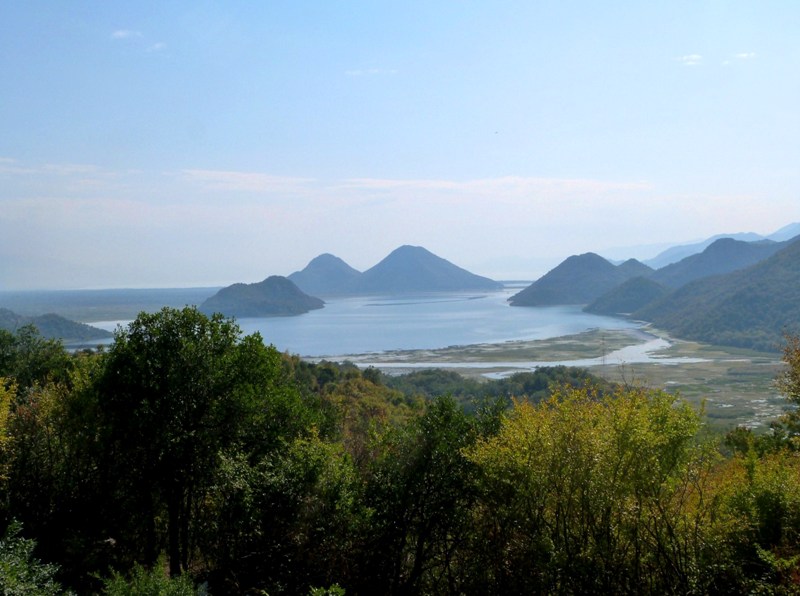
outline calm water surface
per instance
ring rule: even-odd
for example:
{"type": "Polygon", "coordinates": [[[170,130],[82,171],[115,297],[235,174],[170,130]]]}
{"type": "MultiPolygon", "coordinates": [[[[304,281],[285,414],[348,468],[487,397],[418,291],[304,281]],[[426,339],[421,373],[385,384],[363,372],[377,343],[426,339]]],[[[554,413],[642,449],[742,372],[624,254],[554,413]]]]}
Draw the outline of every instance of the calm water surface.
{"type": "MultiPolygon", "coordinates": [[[[266,343],[273,343],[279,350],[311,357],[352,355],[400,349],[430,349],[480,343],[497,343],[510,340],[543,339],[578,333],[592,328],[611,329],[637,328],[636,324],[624,320],[582,313],[578,306],[564,306],[541,308],[510,307],[506,300],[520,288],[509,288],[500,292],[341,298],[328,300],[325,308],[294,317],[238,319],[238,323],[245,333],[260,332],[266,343]]],[[[107,321],[92,323],[99,327],[112,330],[125,321],[107,321]]]]}

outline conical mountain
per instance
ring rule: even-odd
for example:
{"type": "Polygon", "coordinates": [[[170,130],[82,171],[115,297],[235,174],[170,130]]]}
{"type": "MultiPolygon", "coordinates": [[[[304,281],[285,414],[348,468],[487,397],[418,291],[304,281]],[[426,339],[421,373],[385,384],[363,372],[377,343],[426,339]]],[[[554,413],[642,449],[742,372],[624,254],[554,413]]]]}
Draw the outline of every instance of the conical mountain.
{"type": "Polygon", "coordinates": [[[310,296],[301,291],[291,280],[281,276],[271,276],[261,282],[250,284],[239,283],[223,288],[202,303],[199,309],[208,314],[219,312],[227,316],[244,318],[249,317],[285,316],[302,314],[310,310],[323,308],[324,302],[318,298],[310,296]]]}
{"type": "Polygon", "coordinates": [[[298,286],[303,292],[315,296],[321,296],[338,295],[350,293],[357,279],[361,276],[361,272],[348,265],[345,261],[329,253],[326,253],[313,258],[303,270],[292,273],[288,278],[298,286]]]}
{"type": "Polygon", "coordinates": [[[509,299],[511,306],[541,306],[575,304],[588,304],[628,279],[641,274],[642,268],[628,261],[617,267],[596,253],[587,253],[580,255],[573,255],[526,288],[509,299]]]}
{"type": "Polygon", "coordinates": [[[501,289],[503,285],[486,277],[476,275],[434,254],[422,247],[405,245],[396,249],[376,265],[364,272],[354,285],[354,293],[363,294],[387,294],[417,292],[465,291],[476,290],[487,291],[501,289]]]}
{"type": "Polygon", "coordinates": [[[652,268],[634,258],[631,258],[617,266],[618,272],[622,274],[625,278],[630,279],[637,277],[649,277],[654,271],[652,268]]]}

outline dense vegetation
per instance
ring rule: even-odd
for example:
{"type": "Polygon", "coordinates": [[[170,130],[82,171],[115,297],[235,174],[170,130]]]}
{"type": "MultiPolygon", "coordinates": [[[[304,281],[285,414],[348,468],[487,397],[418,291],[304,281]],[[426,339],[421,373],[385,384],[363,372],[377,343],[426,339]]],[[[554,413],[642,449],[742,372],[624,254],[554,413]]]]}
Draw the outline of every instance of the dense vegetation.
{"type": "Polygon", "coordinates": [[[62,339],[66,341],[88,341],[109,338],[112,334],[106,331],[86,324],[73,321],[53,313],[30,317],[20,315],[6,308],[0,308],[0,329],[7,331],[14,332],[23,327],[30,325],[34,326],[43,337],[53,339],[62,339]]]}
{"type": "MultiPolygon", "coordinates": [[[[32,328],[0,336],[0,591],[5,594],[101,593],[112,594],[299,594],[796,593],[800,576],[800,413],[790,412],[763,438],[738,429],[721,445],[705,432],[701,415],[675,396],[634,387],[595,387],[574,369],[558,368],[477,385],[439,371],[398,378],[344,364],[306,362],[264,345],[259,335],[243,336],[234,322],[187,308],[140,315],[106,352],[68,354],[58,343],[41,338],[32,328]]],[[[800,341],[789,337],[780,388],[793,403],[800,403],[800,341]]]]}
{"type": "Polygon", "coordinates": [[[203,302],[200,306],[201,311],[208,314],[220,312],[228,316],[245,318],[251,317],[286,316],[299,315],[315,309],[324,308],[324,302],[320,299],[306,294],[290,280],[281,276],[271,276],[260,282],[251,284],[237,283],[221,289],[203,302]]]}
{"type": "Polygon", "coordinates": [[[634,313],[634,317],[646,320],[681,337],[714,344],[746,347],[769,351],[778,351],[783,333],[797,333],[800,319],[800,301],[797,296],[800,285],[800,238],[772,256],[751,267],[722,276],[701,279],[690,283],[634,313]]]}

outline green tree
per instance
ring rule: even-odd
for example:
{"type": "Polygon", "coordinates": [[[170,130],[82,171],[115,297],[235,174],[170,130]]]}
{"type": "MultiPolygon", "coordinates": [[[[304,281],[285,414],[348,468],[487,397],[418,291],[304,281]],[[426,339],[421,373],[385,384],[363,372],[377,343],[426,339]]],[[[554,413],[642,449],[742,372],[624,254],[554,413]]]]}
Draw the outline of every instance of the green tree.
{"type": "Polygon", "coordinates": [[[47,380],[60,381],[66,380],[71,366],[71,359],[69,354],[58,340],[44,339],[34,325],[27,325],[20,328],[14,333],[0,329],[0,376],[14,379],[20,390],[27,389],[37,383],[44,384],[47,380]]]}
{"type": "Polygon", "coordinates": [[[166,517],[168,557],[172,576],[187,568],[194,545],[191,522],[196,509],[201,506],[224,450],[246,447],[251,454],[277,446],[280,436],[310,424],[295,390],[282,378],[280,355],[273,347],[266,347],[258,334],[241,337],[239,326],[217,314],[209,318],[191,307],[180,310],[166,308],[155,314],[142,313],[126,329],[119,331],[108,353],[98,386],[100,415],[108,476],[114,500],[121,506],[116,516],[129,519],[130,542],[143,545],[145,561],[154,562],[159,546],[158,519],[166,517]]]}
{"type": "Polygon", "coordinates": [[[478,438],[482,421],[474,416],[467,416],[451,397],[440,397],[430,403],[422,416],[413,419],[401,427],[390,431],[383,437],[366,486],[366,504],[373,512],[366,545],[366,563],[361,580],[362,593],[410,594],[461,593],[460,562],[464,556],[460,550],[472,532],[468,513],[476,497],[474,481],[475,466],[463,453],[478,438]]]}
{"type": "Polygon", "coordinates": [[[487,593],[662,593],[666,591],[689,592],[698,586],[697,564],[707,553],[710,543],[696,530],[706,523],[710,514],[705,505],[706,481],[714,459],[712,451],[694,445],[701,419],[690,407],[665,393],[631,389],[600,397],[589,389],[558,388],[550,399],[536,406],[526,402],[517,403],[496,437],[485,439],[468,451],[470,460],[480,467],[481,498],[476,509],[475,526],[479,540],[475,548],[475,559],[481,562],[472,590],[487,593]]]}
{"type": "Polygon", "coordinates": [[[64,590],[54,577],[59,569],[56,565],[41,562],[33,556],[35,541],[20,536],[21,525],[13,522],[7,529],[5,534],[0,540],[0,594],[7,596],[53,596],[71,593],[64,590]]]}

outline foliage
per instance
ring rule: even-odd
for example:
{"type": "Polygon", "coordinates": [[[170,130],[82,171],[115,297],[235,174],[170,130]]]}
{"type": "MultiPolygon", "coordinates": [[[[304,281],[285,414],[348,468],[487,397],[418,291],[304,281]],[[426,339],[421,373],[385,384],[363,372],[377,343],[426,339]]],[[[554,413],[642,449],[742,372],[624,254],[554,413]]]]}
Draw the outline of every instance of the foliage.
{"type": "Polygon", "coordinates": [[[52,596],[66,593],[55,578],[58,569],[57,565],[42,563],[33,556],[35,541],[20,537],[21,525],[17,523],[11,523],[0,542],[0,593],[6,596],[52,596]]]}
{"type": "Polygon", "coordinates": [[[104,581],[104,593],[108,596],[198,596],[206,593],[205,588],[195,589],[190,577],[186,575],[170,578],[164,568],[164,561],[162,560],[149,571],[141,565],[135,564],[128,578],[119,573],[115,573],[104,581]]]}
{"type": "Polygon", "coordinates": [[[37,383],[43,384],[49,380],[60,381],[66,380],[71,364],[71,359],[61,343],[56,340],[43,338],[34,325],[25,325],[14,333],[0,328],[0,376],[13,379],[21,390],[25,390],[37,383]]]}
{"type": "Polygon", "coordinates": [[[510,406],[514,398],[536,402],[548,397],[551,386],[558,384],[579,387],[592,384],[605,390],[610,388],[607,382],[581,368],[560,365],[549,367],[540,367],[531,372],[518,372],[504,378],[481,381],[464,377],[455,372],[438,369],[429,369],[396,376],[381,376],[381,382],[408,395],[419,395],[429,399],[444,395],[452,395],[467,411],[475,411],[482,403],[493,402],[499,399],[510,406]]]}
{"type": "Polygon", "coordinates": [[[589,389],[563,388],[538,406],[519,402],[497,436],[480,441],[468,454],[481,471],[482,502],[475,521],[484,546],[480,554],[484,570],[478,589],[487,593],[556,592],[587,592],[596,593],[690,591],[700,579],[696,573],[698,559],[706,554],[703,540],[691,531],[708,514],[701,505],[711,458],[709,450],[693,443],[701,422],[696,412],[669,394],[633,389],[602,397],[589,389]]]}
{"type": "Polygon", "coordinates": [[[474,479],[475,467],[465,456],[463,450],[472,445],[478,437],[478,421],[465,415],[451,398],[443,397],[432,402],[422,416],[383,438],[382,445],[367,482],[365,501],[374,512],[369,530],[367,566],[361,579],[360,592],[397,594],[416,593],[458,593],[462,580],[459,573],[459,559],[467,554],[458,551],[473,529],[465,514],[475,501],[474,479]]]}
{"type": "Polygon", "coordinates": [[[264,345],[258,334],[241,338],[239,327],[219,314],[208,318],[192,307],[181,310],[166,309],[154,314],[143,313],[125,330],[118,332],[98,383],[100,423],[106,448],[105,467],[117,504],[133,514],[129,528],[117,528],[145,548],[139,555],[152,563],[159,548],[159,530],[153,523],[163,515],[167,521],[167,545],[171,572],[174,576],[189,565],[194,543],[192,521],[196,508],[202,503],[219,463],[220,450],[245,446],[261,452],[278,447],[282,436],[295,434],[307,426],[307,414],[296,391],[281,382],[280,354],[264,345]],[[151,487],[149,491],[136,490],[137,485],[151,487]]]}
{"type": "MultiPolygon", "coordinates": [[[[265,346],[259,336],[243,336],[234,322],[189,308],[139,316],[107,352],[70,354],[34,335],[3,336],[4,376],[0,378],[0,523],[10,527],[0,545],[0,580],[6,593],[60,594],[62,584],[83,593],[151,594],[313,594],[730,593],[789,594],[800,584],[800,460],[797,454],[797,414],[791,411],[765,436],[740,429],[726,437],[727,458],[707,438],[701,415],[676,396],[640,388],[591,385],[582,369],[556,367],[480,383],[439,371],[393,378],[346,363],[308,363],[265,346]],[[24,523],[26,538],[21,538],[14,518],[24,523]]],[[[797,402],[800,340],[788,337],[784,357],[787,367],[778,384],[791,402],[797,402]]]]}

